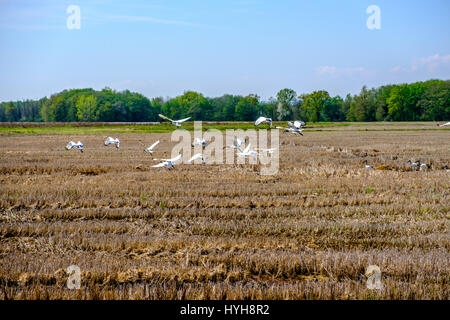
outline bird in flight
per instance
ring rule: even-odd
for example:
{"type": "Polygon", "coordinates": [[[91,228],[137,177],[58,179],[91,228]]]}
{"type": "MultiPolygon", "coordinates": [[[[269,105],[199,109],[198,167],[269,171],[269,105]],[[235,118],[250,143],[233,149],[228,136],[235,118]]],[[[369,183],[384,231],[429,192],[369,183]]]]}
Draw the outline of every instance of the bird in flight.
{"type": "Polygon", "coordinates": [[[205,139],[195,138],[194,143],[191,145],[194,147],[197,145],[201,145],[204,150],[207,144],[205,139]]]}
{"type": "Polygon", "coordinates": [[[118,147],[119,149],[120,143],[120,142],[118,138],[114,139],[112,137],[108,137],[104,143],[105,146],[107,146],[111,144],[115,144],[117,149],[118,147]]]}
{"type": "Polygon", "coordinates": [[[174,125],[178,127],[180,127],[182,122],[184,122],[190,119],[192,117],[184,118],[186,119],[177,120],[173,120],[161,114],[159,114],[160,117],[171,122],[174,125]]]}
{"type": "Polygon", "coordinates": [[[202,159],[202,163],[205,164],[206,162],[206,158],[202,153],[198,153],[196,154],[187,161],[190,163],[195,160],[200,158],[202,159]]]}
{"type": "Polygon", "coordinates": [[[225,148],[241,149],[239,148],[245,143],[245,139],[237,138],[235,138],[232,145],[224,147],[225,148]]]}
{"type": "Polygon", "coordinates": [[[79,141],[76,143],[72,141],[71,141],[67,144],[66,149],[69,150],[73,148],[75,148],[81,151],[82,153],[84,149],[83,143],[80,141],[79,141]]]}
{"type": "Polygon", "coordinates": [[[303,126],[305,126],[305,122],[301,121],[297,121],[299,120],[295,121],[294,122],[293,124],[289,122],[288,121],[288,125],[291,127],[294,127],[299,129],[303,126]]]}
{"type": "Polygon", "coordinates": [[[249,143],[246,148],[242,151],[243,150],[239,149],[241,151],[236,153],[240,157],[246,158],[251,156],[252,157],[256,157],[258,156],[258,152],[254,151],[255,150],[250,150],[250,148],[251,144],[249,143]]]}
{"type": "Polygon", "coordinates": [[[258,126],[263,123],[269,123],[271,128],[272,126],[272,120],[271,118],[267,118],[262,116],[258,118],[255,122],[255,126],[258,126]]]}
{"type": "Polygon", "coordinates": [[[160,140],[158,140],[149,147],[145,149],[144,148],[144,152],[147,152],[151,154],[153,153],[153,149],[160,143],[160,140]]]}
{"type": "Polygon", "coordinates": [[[282,129],[286,132],[291,132],[295,134],[299,134],[303,136],[301,126],[302,126],[300,121],[296,121],[293,123],[292,124],[289,120],[288,122],[288,126],[290,127],[275,127],[278,129],[282,129]]]}
{"type": "MultiPolygon", "coordinates": [[[[158,160],[162,162],[158,164],[151,167],[165,167],[168,169],[170,169],[174,167],[176,161],[178,161],[182,156],[180,153],[177,157],[170,159],[160,159],[158,160]]],[[[153,160],[157,160],[159,159],[155,159],[153,160]]]]}

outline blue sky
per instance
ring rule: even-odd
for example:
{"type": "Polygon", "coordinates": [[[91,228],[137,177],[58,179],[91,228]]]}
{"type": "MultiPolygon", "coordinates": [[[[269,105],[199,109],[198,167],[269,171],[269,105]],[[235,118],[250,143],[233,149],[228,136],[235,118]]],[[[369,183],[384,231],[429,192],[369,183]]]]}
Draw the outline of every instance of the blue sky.
{"type": "Polygon", "coordinates": [[[0,101],[44,97],[65,89],[90,87],[98,90],[106,86],[119,90],[127,89],[139,92],[148,97],[181,95],[185,90],[197,90],[208,96],[219,96],[226,93],[247,95],[255,92],[265,100],[285,87],[294,89],[298,94],[323,89],[333,95],[359,92],[362,86],[376,87],[385,84],[421,81],[433,78],[450,79],[450,0],[389,0],[350,0],[282,1],[238,0],[216,1],[184,0],[130,1],[98,0],[85,1],[73,0],[0,0],[0,101]],[[81,11],[81,29],[69,30],[65,24],[69,15],[66,11],[69,5],[78,5],[81,11]],[[370,5],[377,5],[381,12],[381,30],[369,30],[365,23],[370,16],[365,9],[370,5]]]}

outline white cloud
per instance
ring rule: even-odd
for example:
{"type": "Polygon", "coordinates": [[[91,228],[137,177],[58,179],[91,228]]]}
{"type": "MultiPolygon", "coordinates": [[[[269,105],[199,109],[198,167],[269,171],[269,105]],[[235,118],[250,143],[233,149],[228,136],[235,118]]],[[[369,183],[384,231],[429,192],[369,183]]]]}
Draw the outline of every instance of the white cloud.
{"type": "Polygon", "coordinates": [[[390,71],[395,73],[402,72],[408,72],[425,71],[429,73],[432,73],[439,70],[450,67],[450,54],[442,56],[436,53],[434,55],[426,57],[413,60],[412,64],[408,66],[397,66],[393,67],[390,71]]]}
{"type": "Polygon", "coordinates": [[[413,64],[412,69],[415,70],[421,68],[425,68],[427,71],[432,72],[437,70],[438,68],[446,66],[450,66],[450,54],[449,54],[445,56],[441,56],[438,54],[436,54],[431,56],[423,58],[417,59],[413,64]]]}
{"type": "Polygon", "coordinates": [[[362,67],[347,68],[343,68],[332,66],[321,66],[315,71],[320,75],[334,75],[338,76],[343,75],[349,75],[366,73],[366,69],[362,67]]]}

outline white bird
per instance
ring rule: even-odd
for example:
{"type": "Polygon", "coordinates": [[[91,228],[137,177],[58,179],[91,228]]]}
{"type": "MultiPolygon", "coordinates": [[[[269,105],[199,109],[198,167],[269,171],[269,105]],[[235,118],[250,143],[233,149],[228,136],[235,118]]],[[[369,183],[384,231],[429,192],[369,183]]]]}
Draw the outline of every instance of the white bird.
{"type": "Polygon", "coordinates": [[[291,122],[288,122],[288,124],[290,127],[294,127],[299,129],[303,126],[305,126],[305,122],[301,121],[297,121],[299,120],[295,121],[294,121],[293,125],[291,122]]]}
{"type": "Polygon", "coordinates": [[[246,158],[251,156],[252,157],[256,157],[258,156],[258,152],[254,151],[255,150],[250,150],[250,148],[251,144],[249,143],[246,148],[242,151],[243,150],[239,149],[241,151],[236,153],[240,157],[246,158]]]}
{"type": "Polygon", "coordinates": [[[66,149],[69,150],[73,148],[76,148],[82,152],[83,152],[84,148],[83,143],[80,141],[79,141],[76,143],[72,141],[71,141],[67,144],[66,149]]]}
{"type": "Polygon", "coordinates": [[[200,158],[202,159],[202,163],[205,164],[206,162],[206,158],[202,153],[198,153],[196,154],[187,161],[190,163],[195,160],[200,158]]]}
{"type": "Polygon", "coordinates": [[[448,122],[446,123],[439,126],[441,127],[446,126],[450,126],[450,122],[448,122]]]}
{"type": "Polygon", "coordinates": [[[409,165],[414,168],[418,168],[420,166],[420,162],[419,161],[413,162],[410,160],[406,161],[411,164],[409,165]]]}
{"type": "Polygon", "coordinates": [[[195,138],[194,143],[193,142],[192,146],[201,145],[202,145],[203,150],[205,148],[207,144],[205,140],[205,139],[200,140],[200,138],[195,138]]]}
{"type": "Polygon", "coordinates": [[[105,146],[107,146],[112,143],[116,145],[116,148],[119,148],[120,144],[120,142],[118,138],[114,139],[112,137],[108,137],[104,143],[105,146]]]}
{"type": "Polygon", "coordinates": [[[272,119],[270,118],[262,117],[262,116],[258,118],[255,122],[255,126],[257,126],[263,123],[269,123],[271,128],[272,126],[272,119]]]}
{"type": "Polygon", "coordinates": [[[301,126],[302,126],[301,122],[297,121],[295,121],[293,125],[289,120],[288,123],[289,127],[287,131],[294,133],[294,134],[297,133],[303,136],[301,126]]]}
{"type": "Polygon", "coordinates": [[[180,127],[182,122],[184,122],[190,119],[192,117],[184,118],[186,119],[177,120],[173,120],[161,114],[159,114],[160,117],[171,122],[174,125],[180,127]]]}
{"type": "Polygon", "coordinates": [[[157,141],[149,147],[145,149],[144,148],[144,152],[149,152],[151,154],[153,153],[153,149],[160,143],[160,140],[157,141]]]}
{"type": "Polygon", "coordinates": [[[368,169],[374,169],[372,165],[368,165],[367,162],[369,161],[365,160],[364,162],[365,164],[365,168],[368,169]]]}
{"type": "MultiPolygon", "coordinates": [[[[159,159],[161,161],[162,162],[158,164],[151,167],[165,167],[169,169],[173,167],[175,164],[175,162],[179,160],[182,156],[180,153],[177,157],[170,159],[159,159]]],[[[155,159],[153,160],[159,160],[157,159],[155,159]]]]}
{"type": "Polygon", "coordinates": [[[277,125],[276,129],[282,129],[286,132],[291,132],[295,134],[299,134],[303,136],[302,131],[304,130],[293,126],[292,123],[288,122],[288,126],[290,123],[292,126],[288,127],[290,128],[284,127],[278,127],[277,125]]]}
{"type": "Polygon", "coordinates": [[[223,147],[225,148],[229,148],[240,149],[241,146],[245,143],[245,139],[235,138],[232,145],[230,146],[223,147]]]}
{"type": "Polygon", "coordinates": [[[420,160],[418,161],[420,165],[420,169],[429,169],[431,166],[425,163],[421,163],[420,160]]]}

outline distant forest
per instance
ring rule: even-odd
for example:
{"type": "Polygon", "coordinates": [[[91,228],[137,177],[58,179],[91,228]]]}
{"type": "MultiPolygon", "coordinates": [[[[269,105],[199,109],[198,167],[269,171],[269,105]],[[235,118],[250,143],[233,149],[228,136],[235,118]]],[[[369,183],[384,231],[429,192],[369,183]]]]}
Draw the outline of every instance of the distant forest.
{"type": "Polygon", "coordinates": [[[0,103],[0,122],[17,121],[38,122],[43,121],[70,122],[79,121],[120,122],[141,122],[162,121],[157,114],[161,113],[175,120],[190,116],[194,120],[223,121],[253,121],[261,115],[277,120],[301,120],[309,122],[326,121],[411,121],[426,120],[435,121],[450,120],[450,80],[431,80],[423,82],[417,82],[409,84],[387,85],[371,89],[364,86],[358,95],[348,95],[344,98],[337,96],[331,97],[328,92],[323,90],[299,95],[292,89],[283,89],[267,101],[262,101],[258,95],[252,94],[245,96],[227,94],[211,98],[194,91],[187,91],[182,95],[172,98],[157,97],[149,99],[141,94],[126,90],[119,92],[108,88],[98,91],[91,89],[77,89],[67,90],[39,100],[12,101],[0,103]]]}

